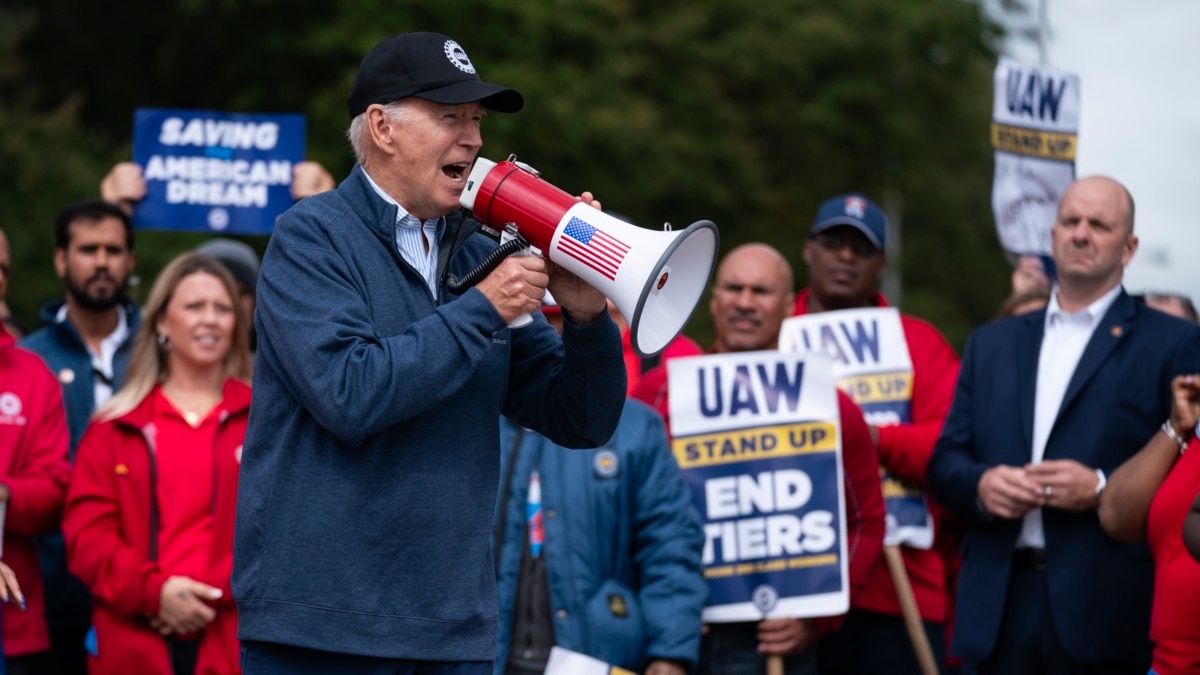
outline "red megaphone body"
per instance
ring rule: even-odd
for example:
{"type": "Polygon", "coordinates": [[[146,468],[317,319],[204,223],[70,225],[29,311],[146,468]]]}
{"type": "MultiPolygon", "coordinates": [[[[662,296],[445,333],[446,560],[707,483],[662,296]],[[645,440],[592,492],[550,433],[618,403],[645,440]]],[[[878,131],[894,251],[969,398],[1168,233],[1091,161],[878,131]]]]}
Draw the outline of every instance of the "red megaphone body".
{"type": "Polygon", "coordinates": [[[500,163],[477,157],[459,202],[480,222],[499,231],[511,223],[538,253],[575,274],[609,297],[629,322],[633,347],[641,356],[652,356],[662,351],[680,332],[697,305],[715,265],[719,240],[718,231],[712,221],[699,221],[680,231],[647,229],[633,225],[579,202],[575,197],[541,179],[536,171],[512,157],[500,163]]]}

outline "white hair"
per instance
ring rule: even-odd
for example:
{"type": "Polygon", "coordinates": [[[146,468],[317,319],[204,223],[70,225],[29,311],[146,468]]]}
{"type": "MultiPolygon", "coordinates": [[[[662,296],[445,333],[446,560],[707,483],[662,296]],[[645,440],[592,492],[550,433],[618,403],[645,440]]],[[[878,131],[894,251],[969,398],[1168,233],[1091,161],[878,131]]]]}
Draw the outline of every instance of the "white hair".
{"type": "MultiPolygon", "coordinates": [[[[357,162],[364,166],[371,141],[370,133],[367,127],[367,116],[365,111],[354,117],[347,131],[347,137],[351,145],[357,162]]],[[[412,98],[405,98],[383,104],[385,114],[390,122],[404,122],[412,115],[414,108],[412,98]]]]}

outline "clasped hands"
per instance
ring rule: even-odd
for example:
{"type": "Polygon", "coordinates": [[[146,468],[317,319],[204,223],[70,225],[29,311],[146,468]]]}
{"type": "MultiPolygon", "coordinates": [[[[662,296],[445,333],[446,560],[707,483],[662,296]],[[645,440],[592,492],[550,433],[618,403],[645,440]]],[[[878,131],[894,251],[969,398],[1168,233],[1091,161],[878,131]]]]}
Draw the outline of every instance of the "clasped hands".
{"type": "Polygon", "coordinates": [[[979,481],[978,496],[981,504],[987,512],[997,517],[1013,519],[1024,517],[1028,512],[1036,508],[1050,507],[1071,511],[1083,511],[1097,508],[1096,488],[1100,479],[1094,470],[1075,460],[1059,460],[1047,460],[1022,467],[999,465],[986,470],[979,481]]]}
{"type": "Polygon", "coordinates": [[[158,615],[149,618],[150,626],[162,635],[183,635],[197,632],[209,624],[216,617],[216,611],[209,603],[214,602],[223,596],[221,589],[207,585],[184,576],[171,576],[163,585],[160,592],[160,607],[158,615]]]}

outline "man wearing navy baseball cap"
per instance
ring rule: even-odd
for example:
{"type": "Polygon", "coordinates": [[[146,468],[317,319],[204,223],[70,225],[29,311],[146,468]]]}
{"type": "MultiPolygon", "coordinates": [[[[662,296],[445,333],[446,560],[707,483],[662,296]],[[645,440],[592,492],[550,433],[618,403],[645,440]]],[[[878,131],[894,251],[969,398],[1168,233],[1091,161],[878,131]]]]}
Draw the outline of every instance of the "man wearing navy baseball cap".
{"type": "Polygon", "coordinates": [[[488,675],[492,670],[497,638],[497,597],[489,539],[499,478],[499,414],[570,448],[598,447],[612,436],[622,411],[625,389],[621,342],[602,293],[538,256],[510,257],[459,296],[444,287],[448,275],[463,278],[497,246],[458,208],[466,177],[482,145],[481,124],[486,111],[517,112],[524,104],[518,91],[483,81],[462,45],[443,34],[421,32],[384,38],[363,60],[348,97],[349,137],[358,163],[338,188],[302,200],[280,217],[258,272],[256,325],[258,340],[253,402],[241,463],[232,580],[246,675],[289,673],[488,675]],[[549,287],[567,319],[561,338],[536,311],[549,287]],[[531,325],[512,331],[506,324],[531,311],[538,316],[531,325]]]}
{"type": "MultiPolygon", "coordinates": [[[[921,529],[933,524],[928,508],[922,508],[925,469],[951,402],[959,365],[958,357],[934,326],[905,314],[890,317],[903,333],[912,369],[901,374],[912,386],[892,400],[856,400],[862,408],[886,474],[884,488],[890,523],[909,524],[894,513],[913,513],[907,501],[915,501],[916,512],[925,514],[921,529]],[[899,493],[916,496],[898,500],[892,496],[899,493]]],[[[820,206],[803,251],[810,284],[798,294],[794,314],[888,307],[888,301],[877,289],[886,262],[887,218],[882,209],[860,193],[849,193],[829,199],[820,206]]],[[[853,600],[844,625],[819,643],[818,654],[822,673],[893,672],[917,675],[921,672],[904,621],[895,586],[886,566],[878,565],[860,595],[853,600]]],[[[932,651],[943,670],[947,606],[947,556],[953,559],[952,544],[947,544],[946,556],[924,542],[919,546],[909,545],[889,528],[889,543],[898,544],[932,651]]]]}
{"type": "Polygon", "coordinates": [[[821,205],[809,234],[809,240],[804,249],[804,259],[809,268],[810,286],[805,302],[813,304],[815,311],[864,306],[877,287],[885,262],[886,218],[882,210],[871,201],[859,194],[848,194],[830,199],[821,205]]]}

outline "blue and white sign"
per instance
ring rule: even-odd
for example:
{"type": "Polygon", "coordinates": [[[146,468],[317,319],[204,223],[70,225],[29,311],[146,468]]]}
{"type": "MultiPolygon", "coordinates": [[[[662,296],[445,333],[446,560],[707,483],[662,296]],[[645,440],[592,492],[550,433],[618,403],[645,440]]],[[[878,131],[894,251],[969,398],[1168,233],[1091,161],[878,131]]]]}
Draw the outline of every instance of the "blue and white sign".
{"type": "MultiPolygon", "coordinates": [[[[888,307],[840,310],[795,316],[784,321],[780,336],[780,351],[820,352],[827,354],[833,359],[832,369],[837,383],[860,407],[868,424],[878,427],[912,423],[913,368],[898,309],[888,307]]],[[[933,522],[923,491],[894,477],[879,467],[887,514],[886,544],[904,544],[915,548],[928,549],[933,545],[933,522]]]]}
{"type": "Polygon", "coordinates": [[[773,350],[692,357],[668,361],[673,452],[693,493],[693,501],[704,522],[706,539],[701,562],[710,592],[704,622],[756,621],[764,618],[829,616],[848,612],[849,601],[839,412],[831,362],[825,354],[784,354],[773,350]]]}
{"type": "Polygon", "coordinates": [[[195,231],[231,234],[271,234],[277,217],[294,203],[290,193],[293,166],[304,159],[305,117],[298,114],[239,114],[196,110],[138,109],[135,113],[133,160],[142,167],[148,195],[134,206],[133,223],[139,228],[195,231]]]}
{"type": "Polygon", "coordinates": [[[1058,200],[1074,179],[1080,104],[1080,81],[1078,76],[1048,67],[1037,67],[1001,57],[994,73],[995,92],[991,133],[995,159],[992,205],[999,237],[1005,250],[1018,255],[1048,256],[1051,248],[1050,229],[1056,219],[1058,200]]]}

